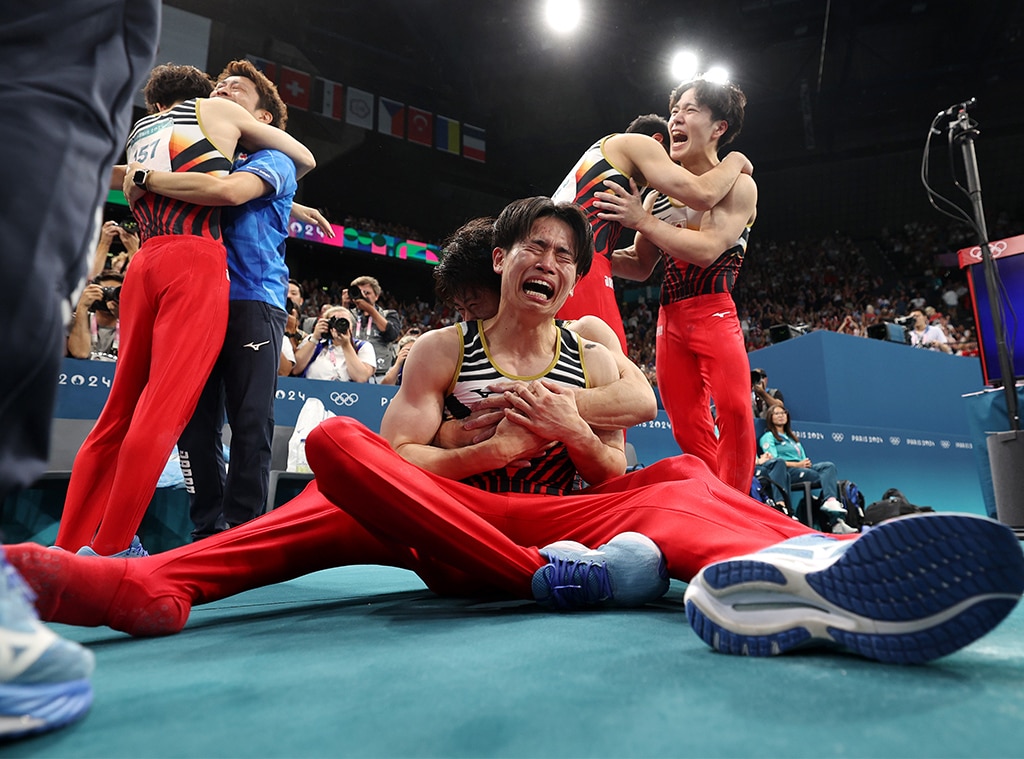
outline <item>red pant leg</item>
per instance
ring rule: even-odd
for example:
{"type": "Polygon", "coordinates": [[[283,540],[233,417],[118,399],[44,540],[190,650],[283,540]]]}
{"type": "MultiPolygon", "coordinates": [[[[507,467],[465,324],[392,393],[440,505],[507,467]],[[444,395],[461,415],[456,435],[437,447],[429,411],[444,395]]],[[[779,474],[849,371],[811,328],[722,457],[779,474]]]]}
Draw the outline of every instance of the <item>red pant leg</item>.
{"type": "Polygon", "coordinates": [[[348,512],[381,539],[412,547],[421,557],[431,557],[463,571],[489,585],[522,598],[531,598],[530,584],[535,571],[545,564],[534,544],[518,545],[493,524],[502,520],[508,508],[509,496],[487,492],[435,475],[405,461],[382,439],[351,418],[337,417],[320,424],[307,438],[306,453],[322,493],[338,506],[348,512]]]}
{"type": "MultiPolygon", "coordinates": [[[[109,491],[92,546],[101,555],[124,550],[136,532],[174,445],[195,408],[198,398],[218,354],[208,347],[222,342],[227,320],[228,280],[224,247],[217,242],[193,236],[168,236],[148,239],[146,255],[141,252],[134,258],[129,277],[134,277],[135,296],[131,296],[129,312],[120,317],[125,321],[148,310],[152,319],[128,326],[127,344],[122,343],[116,375],[124,370],[131,380],[118,387],[116,379],[107,402],[112,408],[104,427],[93,431],[100,445],[87,445],[79,453],[74,469],[82,469],[81,479],[86,481],[98,475],[104,483],[109,479],[109,491]],[[123,432],[120,442],[112,438],[123,432]]],[[[88,497],[91,485],[75,485],[73,513],[82,513],[82,496],[88,497]]]]}
{"type": "Polygon", "coordinates": [[[743,493],[749,493],[753,474],[756,445],[750,401],[749,380],[749,364],[733,301],[727,293],[698,297],[663,306],[660,312],[657,342],[657,362],[658,382],[663,404],[672,424],[673,434],[684,453],[698,456],[725,482],[743,493]],[[711,417],[709,405],[713,399],[718,421],[711,417]]]}
{"type": "Polygon", "coordinates": [[[713,469],[717,469],[717,439],[714,433],[714,421],[710,409],[710,394],[702,374],[697,357],[688,347],[686,327],[679,318],[670,318],[668,313],[678,311],[678,304],[662,305],[659,312],[656,339],[656,370],[661,401],[671,423],[673,436],[683,453],[698,457],[713,469]]]}
{"type": "MultiPolygon", "coordinates": [[[[419,569],[419,565],[411,551],[401,546],[386,545],[372,536],[351,517],[322,497],[313,481],[295,499],[265,515],[209,538],[149,557],[126,559],[98,559],[45,549],[34,544],[9,547],[9,555],[37,591],[39,610],[46,620],[85,625],[106,625],[138,636],[176,633],[186,622],[192,606],[328,568],[359,564],[377,564],[419,569]]],[[[445,578],[444,568],[427,567],[445,578]]]]}
{"type": "Polygon", "coordinates": [[[673,578],[688,581],[706,564],[761,550],[784,540],[813,532],[810,528],[725,484],[700,460],[692,455],[672,457],[590,488],[571,498],[590,498],[589,508],[595,515],[593,522],[581,525],[575,539],[588,545],[596,546],[622,531],[637,531],[651,538],[665,555],[669,572],[673,578]]]}
{"type": "Polygon", "coordinates": [[[120,356],[108,397],[94,426],[76,454],[55,545],[72,552],[92,543],[108,502],[121,444],[129,428],[136,405],[148,381],[154,319],[156,312],[144,286],[143,275],[152,248],[148,243],[138,251],[122,286],[119,308],[120,334],[120,356]]]}

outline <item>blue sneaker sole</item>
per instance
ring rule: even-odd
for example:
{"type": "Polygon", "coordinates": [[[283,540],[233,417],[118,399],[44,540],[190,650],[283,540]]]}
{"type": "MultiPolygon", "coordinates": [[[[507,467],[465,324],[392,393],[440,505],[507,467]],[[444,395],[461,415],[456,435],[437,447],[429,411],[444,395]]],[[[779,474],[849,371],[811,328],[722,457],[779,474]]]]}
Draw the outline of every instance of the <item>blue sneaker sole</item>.
{"type": "Polygon", "coordinates": [[[965,515],[924,515],[888,521],[857,538],[832,564],[805,572],[791,562],[760,560],[754,555],[709,565],[700,573],[686,594],[686,613],[692,628],[706,643],[722,653],[767,657],[814,645],[841,647],[877,661],[908,664],[921,663],[952,653],[986,634],[1009,614],[1024,591],[1024,554],[1013,532],[993,520],[965,515]]]}
{"type": "Polygon", "coordinates": [[[88,678],[49,685],[0,685],[0,741],[6,741],[59,728],[83,717],[90,709],[93,699],[93,689],[88,678]]]}

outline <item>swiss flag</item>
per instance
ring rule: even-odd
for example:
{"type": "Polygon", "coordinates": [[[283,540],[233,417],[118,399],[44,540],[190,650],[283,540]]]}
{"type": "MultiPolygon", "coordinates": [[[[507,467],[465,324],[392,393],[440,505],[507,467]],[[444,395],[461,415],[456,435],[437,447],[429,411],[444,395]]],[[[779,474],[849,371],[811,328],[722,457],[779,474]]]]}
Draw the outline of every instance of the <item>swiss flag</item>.
{"type": "Polygon", "coordinates": [[[280,69],[280,79],[278,83],[279,94],[287,106],[309,111],[310,104],[312,81],[311,75],[282,65],[280,69]]]}

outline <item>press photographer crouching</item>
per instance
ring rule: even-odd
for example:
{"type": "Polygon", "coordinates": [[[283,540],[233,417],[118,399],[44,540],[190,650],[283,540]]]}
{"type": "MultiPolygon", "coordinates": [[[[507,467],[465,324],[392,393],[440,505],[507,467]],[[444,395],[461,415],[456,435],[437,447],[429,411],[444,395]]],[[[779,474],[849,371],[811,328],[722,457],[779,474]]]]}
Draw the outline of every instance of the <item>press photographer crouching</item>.
{"type": "Polygon", "coordinates": [[[112,271],[103,271],[84,288],[74,312],[67,339],[67,355],[74,358],[111,362],[116,361],[120,337],[119,312],[120,293],[123,275],[112,271]]]}
{"type": "Polygon", "coordinates": [[[355,339],[352,334],[352,326],[355,321],[350,311],[342,307],[336,307],[327,311],[317,322],[312,332],[303,340],[295,351],[295,365],[292,375],[310,379],[358,382],[368,382],[375,372],[376,362],[374,348],[369,342],[355,339]]]}

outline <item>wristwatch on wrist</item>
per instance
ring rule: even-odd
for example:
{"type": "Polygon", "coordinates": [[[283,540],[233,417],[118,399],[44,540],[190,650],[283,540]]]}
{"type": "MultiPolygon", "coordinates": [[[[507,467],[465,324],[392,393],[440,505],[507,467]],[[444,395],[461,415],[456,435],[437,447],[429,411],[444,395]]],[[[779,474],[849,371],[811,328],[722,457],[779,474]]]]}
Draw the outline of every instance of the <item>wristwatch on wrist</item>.
{"type": "Polygon", "coordinates": [[[147,190],[146,183],[150,170],[148,169],[139,169],[134,172],[132,178],[133,183],[144,190],[147,190]]]}

